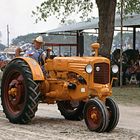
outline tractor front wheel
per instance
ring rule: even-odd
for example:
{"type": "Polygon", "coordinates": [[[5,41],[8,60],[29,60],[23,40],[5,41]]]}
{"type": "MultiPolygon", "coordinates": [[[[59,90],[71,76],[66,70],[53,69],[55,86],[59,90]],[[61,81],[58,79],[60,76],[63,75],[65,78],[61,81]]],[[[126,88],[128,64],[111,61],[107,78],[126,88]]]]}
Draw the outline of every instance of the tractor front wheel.
{"type": "Polygon", "coordinates": [[[10,122],[15,123],[21,124],[25,124],[31,121],[31,120],[35,115],[35,113],[37,110],[38,105],[39,101],[40,92],[39,91],[39,85],[34,81],[33,80],[31,71],[27,63],[22,60],[18,59],[11,61],[6,67],[3,74],[2,82],[1,97],[3,109],[3,111],[10,122]]]}
{"type": "Polygon", "coordinates": [[[106,100],[106,104],[105,102],[108,111],[109,113],[109,122],[108,126],[105,131],[108,132],[109,132],[115,128],[118,123],[119,119],[119,109],[116,103],[113,99],[109,98],[107,98],[106,100]]]}
{"type": "Polygon", "coordinates": [[[106,129],[108,125],[109,120],[108,116],[108,112],[105,105],[98,99],[94,98],[95,99],[91,99],[85,104],[84,111],[84,116],[85,122],[87,126],[90,131],[100,132],[104,132],[106,129]]]}

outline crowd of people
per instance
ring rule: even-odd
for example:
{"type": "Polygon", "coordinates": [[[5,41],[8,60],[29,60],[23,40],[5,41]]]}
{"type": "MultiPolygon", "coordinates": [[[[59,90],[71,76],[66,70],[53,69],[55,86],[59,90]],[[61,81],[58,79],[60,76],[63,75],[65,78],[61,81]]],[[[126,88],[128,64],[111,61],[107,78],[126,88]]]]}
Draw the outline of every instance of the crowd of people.
{"type": "MultiPolygon", "coordinates": [[[[139,84],[140,87],[140,54],[138,50],[135,50],[129,49],[125,51],[124,51],[122,55],[122,70],[123,74],[122,75],[123,85],[126,85],[127,83],[130,84],[132,83],[139,84]]],[[[118,65],[119,68],[120,66],[120,50],[118,49],[114,51],[112,55],[112,63],[118,65]]],[[[118,78],[120,75],[121,74],[118,74],[118,78]]]]}

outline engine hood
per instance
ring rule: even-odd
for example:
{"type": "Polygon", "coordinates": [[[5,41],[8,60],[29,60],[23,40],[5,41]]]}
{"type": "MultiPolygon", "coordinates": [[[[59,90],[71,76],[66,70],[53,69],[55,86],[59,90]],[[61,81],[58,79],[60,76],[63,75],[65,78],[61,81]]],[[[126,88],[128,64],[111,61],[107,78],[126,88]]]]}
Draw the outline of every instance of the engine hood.
{"type": "Polygon", "coordinates": [[[104,57],[57,57],[53,59],[52,62],[53,69],[61,71],[66,71],[70,70],[71,72],[71,70],[77,68],[75,67],[83,69],[87,64],[91,64],[95,63],[104,62],[108,63],[109,61],[110,60],[104,57]]]}

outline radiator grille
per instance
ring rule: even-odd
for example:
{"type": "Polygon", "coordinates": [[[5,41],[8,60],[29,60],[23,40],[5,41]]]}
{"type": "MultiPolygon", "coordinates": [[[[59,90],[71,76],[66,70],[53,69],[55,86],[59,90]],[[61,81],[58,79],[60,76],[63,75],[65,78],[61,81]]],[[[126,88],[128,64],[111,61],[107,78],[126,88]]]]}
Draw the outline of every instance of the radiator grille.
{"type": "Polygon", "coordinates": [[[105,63],[98,63],[94,65],[94,82],[97,83],[101,84],[105,84],[109,83],[109,64],[105,63]]]}

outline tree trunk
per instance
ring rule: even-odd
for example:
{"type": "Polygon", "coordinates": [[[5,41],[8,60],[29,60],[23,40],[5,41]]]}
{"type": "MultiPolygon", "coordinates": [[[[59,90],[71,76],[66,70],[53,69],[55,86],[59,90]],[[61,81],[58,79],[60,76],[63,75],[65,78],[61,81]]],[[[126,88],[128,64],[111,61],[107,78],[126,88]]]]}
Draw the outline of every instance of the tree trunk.
{"type": "Polygon", "coordinates": [[[96,0],[97,5],[99,13],[99,34],[98,43],[99,41],[101,48],[100,46],[99,53],[100,55],[110,58],[110,53],[112,45],[113,38],[114,32],[115,15],[116,1],[118,0],[96,0]]]}

